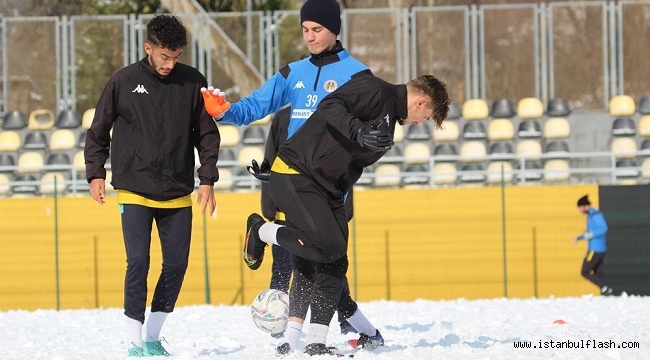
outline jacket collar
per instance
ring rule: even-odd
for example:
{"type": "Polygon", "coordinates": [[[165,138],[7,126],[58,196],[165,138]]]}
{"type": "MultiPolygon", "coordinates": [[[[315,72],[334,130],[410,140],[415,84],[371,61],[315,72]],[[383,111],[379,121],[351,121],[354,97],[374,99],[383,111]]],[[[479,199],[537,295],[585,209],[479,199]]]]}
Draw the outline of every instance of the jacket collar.
{"type": "Polygon", "coordinates": [[[310,58],[310,62],[317,66],[322,66],[327,65],[334,62],[340,61],[347,52],[342,54],[345,50],[343,47],[341,42],[337,39],[335,46],[331,49],[323,52],[319,54],[311,54],[310,58]]]}

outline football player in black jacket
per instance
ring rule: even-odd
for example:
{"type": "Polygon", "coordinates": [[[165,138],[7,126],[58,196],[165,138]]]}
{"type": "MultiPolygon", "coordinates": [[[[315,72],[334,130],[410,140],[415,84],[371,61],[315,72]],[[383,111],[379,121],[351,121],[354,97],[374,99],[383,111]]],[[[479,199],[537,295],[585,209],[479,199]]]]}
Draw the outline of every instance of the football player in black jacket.
{"type": "Polygon", "coordinates": [[[392,147],[395,125],[417,124],[427,120],[434,120],[438,130],[447,116],[450,102],[445,84],[432,75],[421,75],[405,84],[391,84],[364,70],[322,100],[317,109],[300,129],[280,147],[272,166],[269,181],[271,195],[276,205],[292,221],[289,227],[265,221],[258,213],[248,216],[243,259],[250,268],[257,268],[262,260],[266,243],[280,245],[294,255],[316,262],[315,288],[311,301],[312,313],[305,351],[311,355],[332,353],[326,346],[328,326],[336,309],[348,267],[347,251],[348,227],[344,203],[344,197],[360,177],[364,168],[375,163],[392,147]]]}

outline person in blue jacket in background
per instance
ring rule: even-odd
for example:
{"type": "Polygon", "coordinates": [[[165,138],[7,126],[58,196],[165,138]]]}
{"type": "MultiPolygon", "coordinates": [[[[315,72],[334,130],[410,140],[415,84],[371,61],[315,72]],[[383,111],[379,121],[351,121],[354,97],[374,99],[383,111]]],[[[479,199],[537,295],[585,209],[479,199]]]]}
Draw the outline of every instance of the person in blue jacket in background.
{"type": "Polygon", "coordinates": [[[604,275],[604,260],[607,250],[606,239],[606,235],[608,228],[604,215],[597,209],[592,207],[587,195],[585,195],[578,200],[577,205],[580,212],[587,215],[586,230],[574,238],[574,244],[581,240],[588,240],[588,245],[587,252],[583,261],[581,272],[582,276],[599,287],[601,295],[608,296],[613,294],[613,289],[608,285],[604,275]]]}

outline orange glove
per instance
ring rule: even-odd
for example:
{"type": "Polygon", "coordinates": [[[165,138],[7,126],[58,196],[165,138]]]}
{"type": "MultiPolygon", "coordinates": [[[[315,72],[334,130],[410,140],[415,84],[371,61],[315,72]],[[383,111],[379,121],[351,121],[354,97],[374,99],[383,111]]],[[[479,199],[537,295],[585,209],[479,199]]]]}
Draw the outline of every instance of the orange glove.
{"type": "Polygon", "coordinates": [[[220,119],[223,115],[230,107],[231,103],[225,100],[225,93],[220,90],[211,86],[206,89],[205,87],[201,87],[201,92],[204,99],[204,103],[206,111],[214,118],[220,119]]]}

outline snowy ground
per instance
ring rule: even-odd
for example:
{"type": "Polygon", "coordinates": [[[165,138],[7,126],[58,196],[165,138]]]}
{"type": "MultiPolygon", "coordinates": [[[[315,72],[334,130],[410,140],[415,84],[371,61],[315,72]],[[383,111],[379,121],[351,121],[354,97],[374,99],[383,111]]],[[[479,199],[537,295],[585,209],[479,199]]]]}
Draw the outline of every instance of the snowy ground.
{"type": "MultiPolygon", "coordinates": [[[[356,352],[355,359],[590,359],[650,359],[650,297],[626,296],[609,298],[585,296],[580,298],[542,299],[516,299],[395,302],[381,301],[360,304],[361,309],[382,332],[386,341],[385,346],[377,350],[356,352]],[[521,342],[530,342],[531,349],[516,348],[521,342]]],[[[126,344],[122,343],[123,320],[122,309],[100,309],[96,310],[68,310],[10,311],[0,312],[0,323],[3,334],[0,338],[0,358],[12,360],[43,359],[55,360],[126,359],[126,344]]],[[[161,334],[168,340],[167,348],[176,359],[275,359],[274,350],[277,341],[256,328],[250,319],[250,309],[243,306],[201,306],[180,307],[169,317],[161,334]]],[[[328,343],[347,352],[349,335],[341,335],[333,325],[328,336],[328,343]]],[[[309,359],[302,353],[293,353],[283,359],[309,359]]]]}

